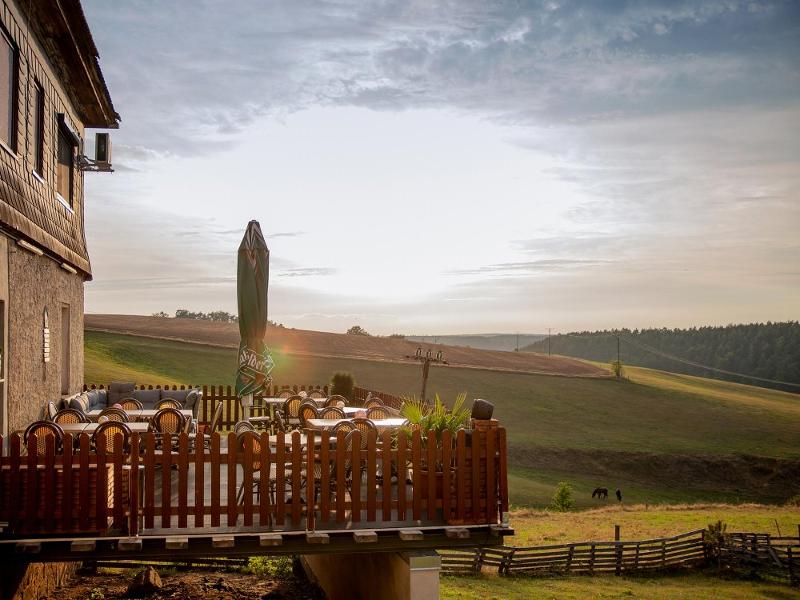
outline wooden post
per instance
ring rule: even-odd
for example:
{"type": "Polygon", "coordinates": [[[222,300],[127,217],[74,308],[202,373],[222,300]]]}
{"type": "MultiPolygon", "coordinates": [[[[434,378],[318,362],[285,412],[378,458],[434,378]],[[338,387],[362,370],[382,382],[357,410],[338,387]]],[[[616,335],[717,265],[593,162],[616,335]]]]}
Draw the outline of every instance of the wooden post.
{"type": "Polygon", "coordinates": [[[796,581],[795,576],[793,560],[793,554],[791,546],[787,548],[787,559],[789,574],[790,585],[795,585],[796,581]]]}
{"type": "Polygon", "coordinates": [[[618,542],[620,542],[620,526],[617,524],[615,524],[615,542],[617,542],[615,549],[615,575],[620,577],[621,573],[622,551],[622,545],[618,542]]]}

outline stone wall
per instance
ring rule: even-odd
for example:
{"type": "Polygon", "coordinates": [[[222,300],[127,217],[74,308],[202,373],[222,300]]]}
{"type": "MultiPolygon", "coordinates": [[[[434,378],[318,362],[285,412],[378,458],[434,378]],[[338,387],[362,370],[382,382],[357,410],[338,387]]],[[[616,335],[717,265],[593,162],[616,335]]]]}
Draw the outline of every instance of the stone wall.
{"type": "Polygon", "coordinates": [[[69,307],[69,393],[80,392],[83,381],[83,313],[84,299],[83,276],[65,271],[52,259],[29,252],[10,242],[8,249],[9,296],[8,307],[8,345],[6,352],[7,398],[8,432],[22,429],[42,415],[42,411],[48,400],[56,401],[62,397],[62,335],[65,329],[62,319],[62,307],[69,307]],[[43,342],[44,310],[47,309],[50,334],[50,360],[46,364],[43,357],[43,342]]]}

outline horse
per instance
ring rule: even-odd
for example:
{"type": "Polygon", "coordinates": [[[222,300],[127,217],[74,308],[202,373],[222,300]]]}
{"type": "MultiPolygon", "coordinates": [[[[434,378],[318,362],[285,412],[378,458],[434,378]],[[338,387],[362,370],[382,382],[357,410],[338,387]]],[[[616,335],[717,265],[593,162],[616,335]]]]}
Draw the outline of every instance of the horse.
{"type": "Polygon", "coordinates": [[[607,499],[608,495],[608,489],[599,487],[594,489],[592,493],[592,498],[598,497],[596,498],[600,499],[604,499],[603,500],[607,499]]]}

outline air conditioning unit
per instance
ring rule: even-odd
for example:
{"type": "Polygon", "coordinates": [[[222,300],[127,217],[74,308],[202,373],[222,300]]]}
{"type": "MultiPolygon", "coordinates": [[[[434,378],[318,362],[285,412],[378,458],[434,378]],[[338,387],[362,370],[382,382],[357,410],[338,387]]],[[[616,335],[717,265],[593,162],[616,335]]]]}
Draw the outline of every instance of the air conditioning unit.
{"type": "Polygon", "coordinates": [[[110,165],[111,161],[111,141],[109,133],[98,133],[95,134],[95,163],[102,165],[110,165]]]}

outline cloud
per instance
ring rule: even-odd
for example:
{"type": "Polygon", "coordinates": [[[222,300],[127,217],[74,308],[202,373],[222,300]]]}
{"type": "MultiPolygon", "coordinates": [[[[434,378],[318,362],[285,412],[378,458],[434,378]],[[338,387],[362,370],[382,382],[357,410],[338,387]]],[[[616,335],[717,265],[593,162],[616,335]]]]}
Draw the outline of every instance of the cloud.
{"type": "Polygon", "coordinates": [[[280,271],[276,274],[280,277],[304,277],[327,276],[332,275],[336,273],[336,269],[321,267],[312,267],[308,268],[297,268],[293,269],[280,271]]]}

